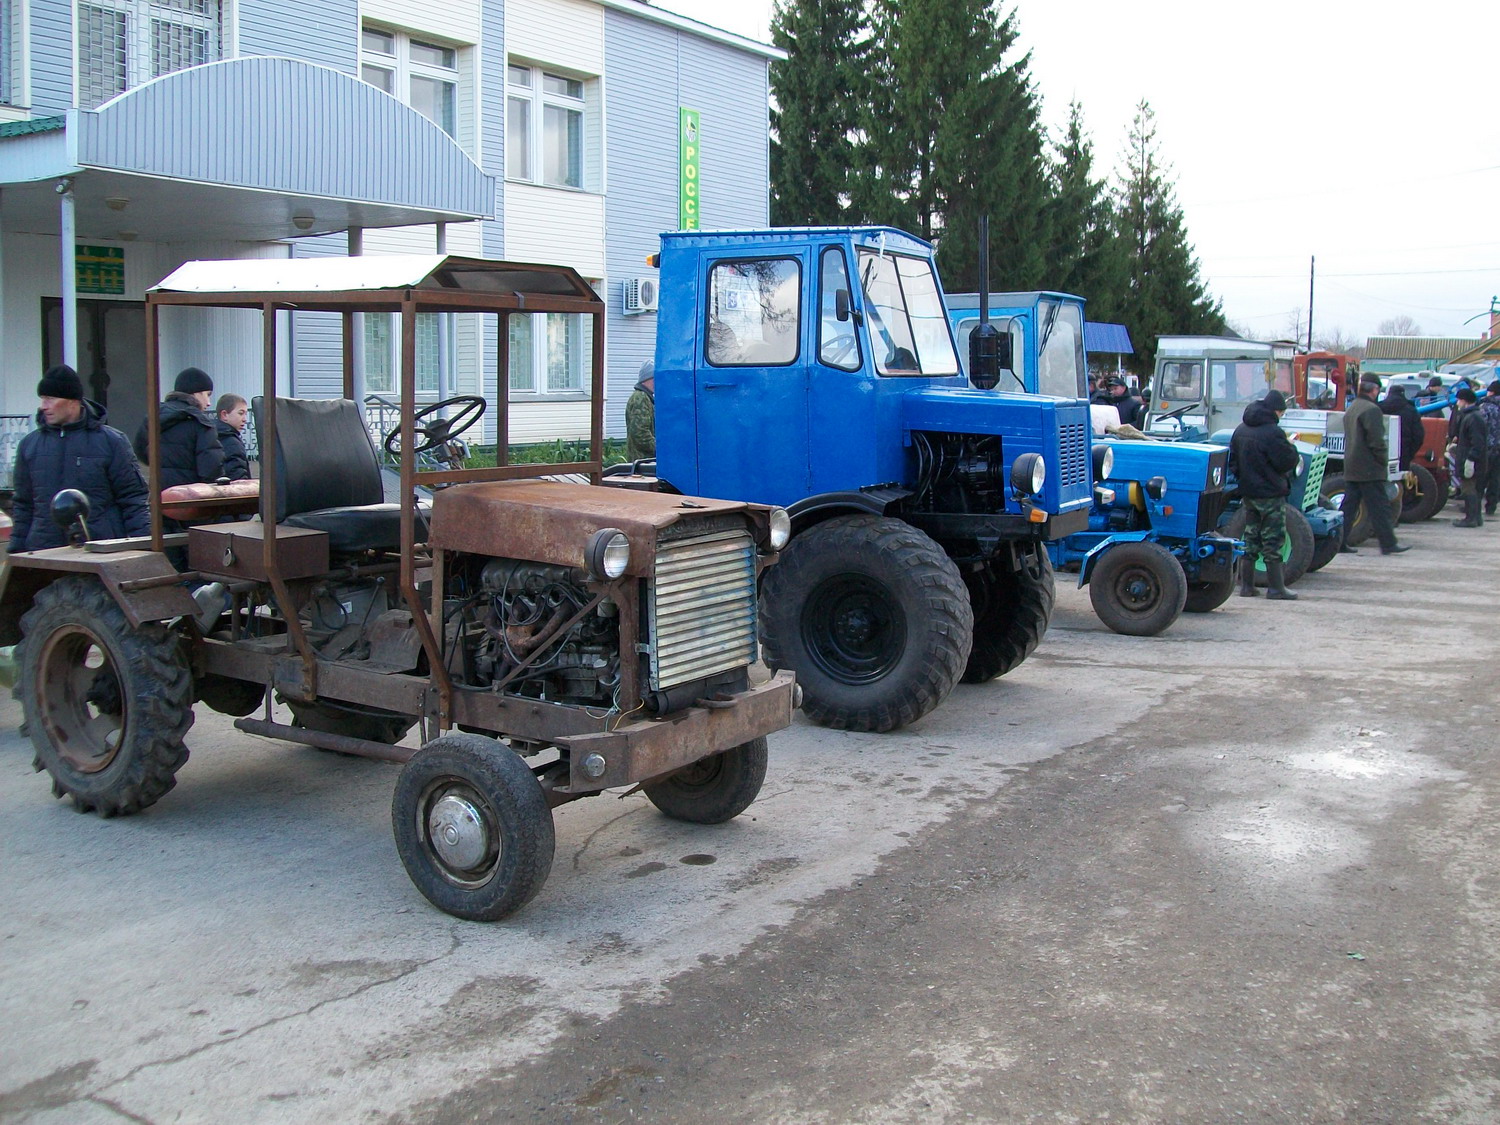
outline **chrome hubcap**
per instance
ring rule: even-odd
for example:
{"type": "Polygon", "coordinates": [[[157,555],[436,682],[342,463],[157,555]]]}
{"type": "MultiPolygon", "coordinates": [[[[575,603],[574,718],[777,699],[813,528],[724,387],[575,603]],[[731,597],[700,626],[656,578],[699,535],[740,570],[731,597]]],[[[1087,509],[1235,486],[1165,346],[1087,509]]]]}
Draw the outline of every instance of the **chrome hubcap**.
{"type": "Polygon", "coordinates": [[[428,836],[437,855],[446,866],[458,872],[472,872],[484,865],[491,854],[490,834],[479,809],[464,797],[450,792],[432,804],[428,814],[428,836]]]}

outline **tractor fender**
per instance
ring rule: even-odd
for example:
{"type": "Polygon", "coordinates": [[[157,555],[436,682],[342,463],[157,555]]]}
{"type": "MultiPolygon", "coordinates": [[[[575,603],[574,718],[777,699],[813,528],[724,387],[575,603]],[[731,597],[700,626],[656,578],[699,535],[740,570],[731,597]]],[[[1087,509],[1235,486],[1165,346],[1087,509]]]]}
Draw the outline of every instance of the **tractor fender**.
{"type": "Polygon", "coordinates": [[[1104,552],[1116,544],[1149,540],[1155,540],[1155,533],[1149,530],[1141,531],[1123,531],[1114,533],[1088,551],[1081,562],[1079,584],[1080,589],[1086,585],[1097,562],[1104,552]]]}
{"type": "Polygon", "coordinates": [[[196,613],[196,604],[168,559],[161,553],[141,549],[95,554],[83,548],[70,546],[9,555],[0,569],[0,646],[13,645],[21,641],[20,618],[31,606],[36,594],[59,578],[69,574],[94,575],[103,585],[133,626],[196,613]]]}
{"type": "Polygon", "coordinates": [[[792,522],[794,535],[835,516],[849,514],[870,514],[883,516],[889,506],[913,494],[908,490],[894,487],[824,493],[807,497],[789,506],[787,510],[792,522]]]}

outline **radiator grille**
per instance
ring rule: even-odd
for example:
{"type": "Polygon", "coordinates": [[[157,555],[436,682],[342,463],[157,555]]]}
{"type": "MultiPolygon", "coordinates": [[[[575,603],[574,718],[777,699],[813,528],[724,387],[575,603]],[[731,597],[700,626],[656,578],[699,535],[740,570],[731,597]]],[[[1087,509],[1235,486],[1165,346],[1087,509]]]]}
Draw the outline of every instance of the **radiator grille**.
{"type": "Polygon", "coordinates": [[[1090,482],[1089,445],[1086,425],[1065,423],[1059,426],[1059,445],[1061,477],[1060,486],[1064,488],[1081,484],[1087,486],[1090,482]]]}
{"type": "Polygon", "coordinates": [[[720,672],[746,666],[756,659],[756,612],[755,545],[743,526],[733,531],[721,531],[658,542],[655,576],[648,592],[651,688],[663,690],[720,672]]]}

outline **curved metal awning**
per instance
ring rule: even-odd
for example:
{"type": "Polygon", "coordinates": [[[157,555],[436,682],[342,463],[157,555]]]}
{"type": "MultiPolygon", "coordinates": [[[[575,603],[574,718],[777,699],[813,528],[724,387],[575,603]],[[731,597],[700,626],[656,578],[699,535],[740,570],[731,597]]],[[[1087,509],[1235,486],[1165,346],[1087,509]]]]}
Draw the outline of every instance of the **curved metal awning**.
{"type": "Polygon", "coordinates": [[[165,75],[91,110],[71,110],[59,117],[0,126],[0,220],[6,230],[60,234],[57,183],[72,180],[78,237],[166,242],[210,240],[260,241],[343,230],[493,218],[496,186],[454,140],[426,117],[369,84],[336,70],[289,58],[255,57],[227,60],[165,75]]]}

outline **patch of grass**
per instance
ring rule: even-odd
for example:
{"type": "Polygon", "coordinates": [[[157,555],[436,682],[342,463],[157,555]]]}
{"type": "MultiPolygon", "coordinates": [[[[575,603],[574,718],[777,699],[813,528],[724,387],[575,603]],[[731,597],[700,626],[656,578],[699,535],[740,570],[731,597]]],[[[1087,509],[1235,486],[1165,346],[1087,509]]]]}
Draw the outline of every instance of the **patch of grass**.
{"type": "MultiPolygon", "coordinates": [[[[589,443],[585,440],[569,441],[558,440],[549,442],[510,445],[508,453],[508,464],[562,464],[586,461],[590,454],[589,443]]],[[[472,468],[493,467],[496,463],[496,446],[472,446],[467,464],[472,468]]],[[[625,461],[625,439],[608,439],[604,442],[602,454],[603,465],[607,467],[625,461]]]]}

